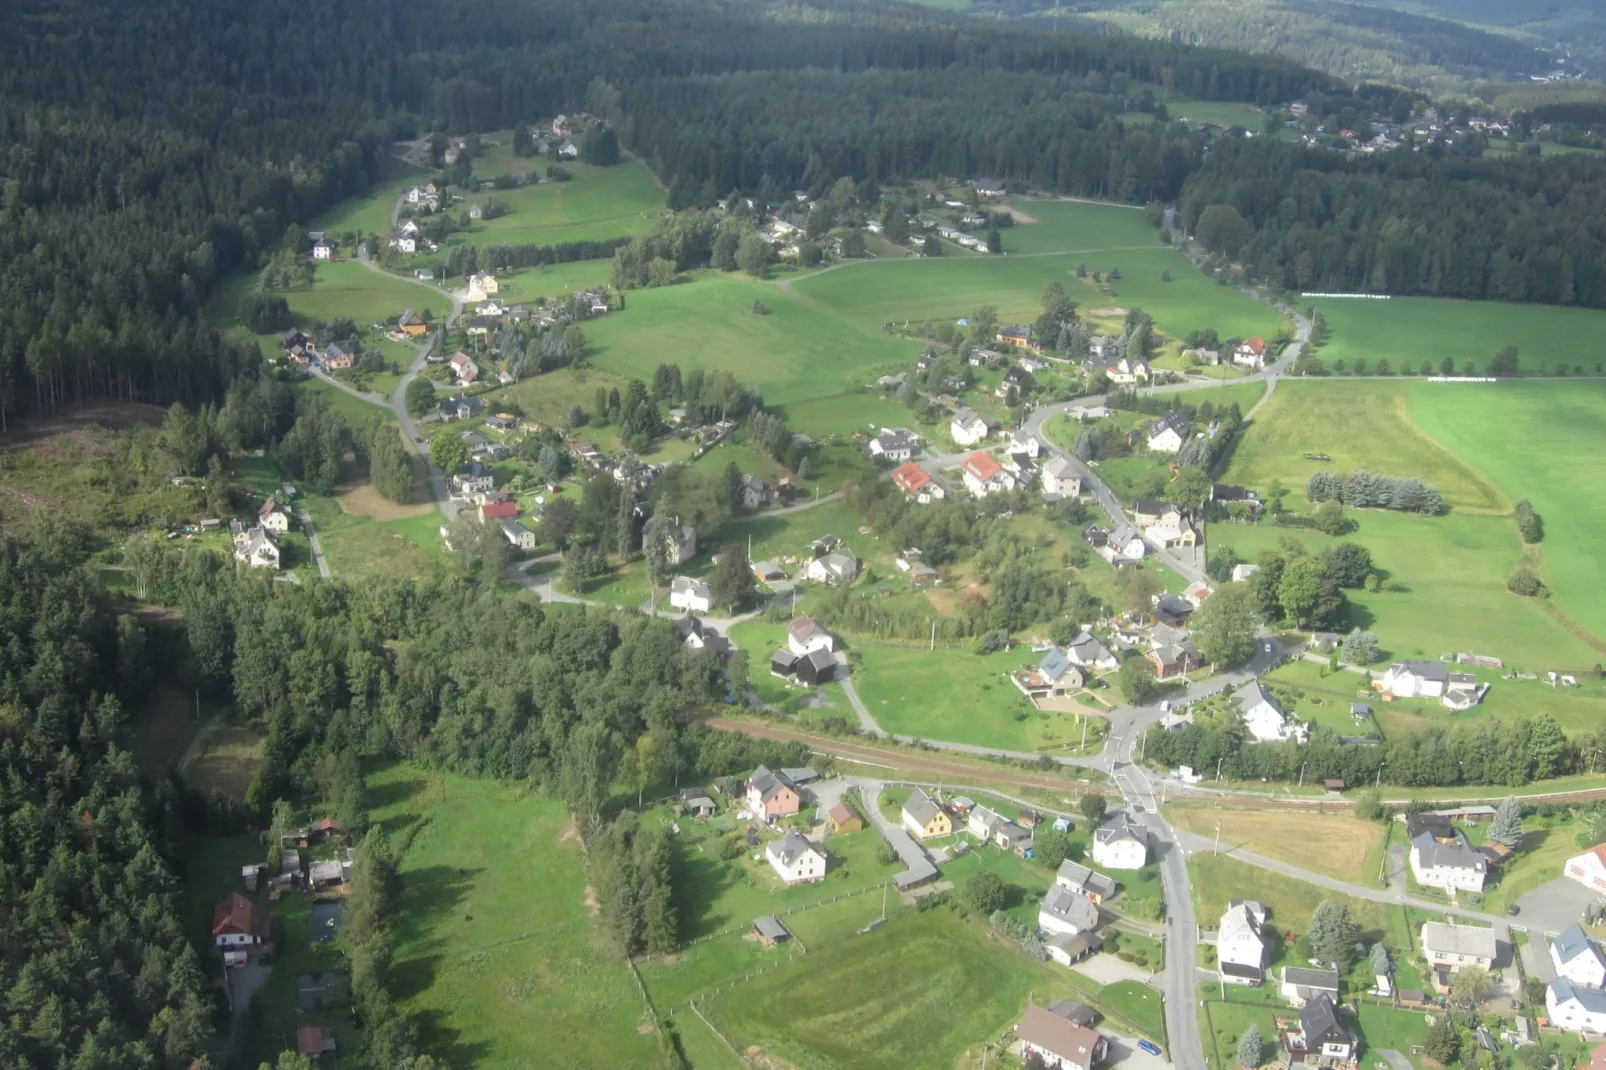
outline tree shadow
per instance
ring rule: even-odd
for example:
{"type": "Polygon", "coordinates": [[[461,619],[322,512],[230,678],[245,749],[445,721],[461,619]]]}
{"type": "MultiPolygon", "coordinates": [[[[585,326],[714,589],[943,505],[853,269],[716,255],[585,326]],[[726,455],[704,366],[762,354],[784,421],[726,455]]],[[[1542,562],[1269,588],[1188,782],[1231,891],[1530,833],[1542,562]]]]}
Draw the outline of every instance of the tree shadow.
{"type": "Polygon", "coordinates": [[[410,777],[403,779],[389,780],[369,788],[368,793],[370,809],[380,809],[400,804],[421,793],[426,788],[426,781],[421,777],[410,777]]]}
{"type": "Polygon", "coordinates": [[[734,884],[735,866],[706,854],[707,846],[703,855],[690,855],[683,849],[677,849],[674,882],[682,940],[689,940],[716,932],[738,920],[728,914],[714,911],[713,906],[725,891],[734,884]]]}
{"type": "Polygon", "coordinates": [[[447,1016],[445,1012],[436,1010],[414,1011],[411,1017],[417,1028],[423,1048],[434,1055],[445,1066],[471,1066],[482,1065],[489,1054],[489,1044],[479,1041],[469,1042],[463,1040],[460,1031],[446,1024],[447,1016]]]}

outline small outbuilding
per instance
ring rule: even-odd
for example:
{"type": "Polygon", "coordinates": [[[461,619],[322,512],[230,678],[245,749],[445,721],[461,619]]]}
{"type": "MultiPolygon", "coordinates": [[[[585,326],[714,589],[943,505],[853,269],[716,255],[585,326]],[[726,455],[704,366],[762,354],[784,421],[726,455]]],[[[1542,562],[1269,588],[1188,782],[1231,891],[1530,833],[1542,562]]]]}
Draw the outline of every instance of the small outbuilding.
{"type": "Polygon", "coordinates": [[[766,947],[771,947],[790,939],[791,935],[779,919],[771,915],[765,915],[755,919],[753,923],[753,929],[759,940],[766,947]]]}

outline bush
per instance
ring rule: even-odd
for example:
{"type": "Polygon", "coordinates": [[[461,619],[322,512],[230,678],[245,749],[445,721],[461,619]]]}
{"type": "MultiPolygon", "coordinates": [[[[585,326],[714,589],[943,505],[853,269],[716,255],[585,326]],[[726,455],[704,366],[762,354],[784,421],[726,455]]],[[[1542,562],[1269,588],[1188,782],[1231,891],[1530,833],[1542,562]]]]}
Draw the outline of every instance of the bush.
{"type": "Polygon", "coordinates": [[[1529,500],[1523,499],[1515,502],[1514,517],[1523,542],[1527,544],[1536,544],[1543,540],[1543,520],[1534,510],[1529,500]]]}
{"type": "Polygon", "coordinates": [[[1519,567],[1510,574],[1507,585],[1509,591],[1523,597],[1543,597],[1546,593],[1546,588],[1537,576],[1530,570],[1524,567],[1519,567]]]}

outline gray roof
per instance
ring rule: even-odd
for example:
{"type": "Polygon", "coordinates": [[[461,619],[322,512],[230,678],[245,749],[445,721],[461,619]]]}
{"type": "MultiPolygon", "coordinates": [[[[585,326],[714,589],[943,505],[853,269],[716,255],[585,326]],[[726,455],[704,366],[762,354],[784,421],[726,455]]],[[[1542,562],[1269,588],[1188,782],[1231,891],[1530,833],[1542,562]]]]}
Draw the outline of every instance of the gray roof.
{"type": "Polygon", "coordinates": [[[1057,456],[1046,463],[1044,467],[1045,472],[1057,479],[1062,479],[1076,474],[1076,467],[1069,459],[1057,456]]]}
{"type": "Polygon", "coordinates": [[[1442,662],[1421,660],[1407,660],[1389,666],[1397,672],[1405,671],[1423,679],[1441,682],[1447,682],[1450,673],[1442,662]]]}
{"type": "Polygon", "coordinates": [[[923,790],[916,788],[905,802],[902,810],[924,829],[932,820],[943,813],[940,807],[925,794],[923,790]]]}
{"type": "Polygon", "coordinates": [[[1557,957],[1563,963],[1569,963],[1584,955],[1592,956],[1597,963],[1606,969],[1606,958],[1578,924],[1574,923],[1553,940],[1553,947],[1557,957]]]}
{"type": "Polygon", "coordinates": [[[672,580],[671,587],[672,593],[689,592],[698,597],[706,599],[710,596],[710,588],[706,582],[691,577],[677,576],[672,580]]]}
{"type": "Polygon", "coordinates": [[[1464,835],[1457,830],[1457,842],[1445,843],[1435,839],[1431,833],[1425,832],[1412,840],[1412,849],[1418,853],[1421,866],[1432,868],[1444,867],[1482,872],[1487,871],[1487,859],[1466,841],[1464,835]]]}
{"type": "Polygon", "coordinates": [[[1102,898],[1107,899],[1114,895],[1117,889],[1116,881],[1074,861],[1067,860],[1062,863],[1057,872],[1057,879],[1068,884],[1073,888],[1090,890],[1102,898]]]}
{"type": "Polygon", "coordinates": [[[764,937],[773,941],[787,938],[790,934],[783,924],[774,916],[766,915],[755,919],[753,924],[755,929],[764,937]]]}
{"type": "Polygon", "coordinates": [[[802,786],[819,779],[819,774],[811,767],[784,767],[778,771],[794,786],[802,786]]]}
{"type": "Polygon", "coordinates": [[[784,865],[789,866],[793,864],[806,853],[819,853],[818,849],[796,830],[790,830],[782,839],[771,843],[765,852],[771,857],[777,859],[784,865]]]}
{"type": "Polygon", "coordinates": [[[1243,713],[1263,703],[1268,704],[1280,714],[1286,716],[1286,712],[1274,695],[1264,688],[1258,679],[1249,681],[1232,695],[1231,703],[1243,713]]]}
{"type": "Polygon", "coordinates": [[[1107,818],[1095,832],[1095,841],[1103,843],[1117,842],[1126,838],[1147,845],[1147,838],[1144,829],[1135,823],[1125,811],[1119,811],[1107,818]]]}
{"type": "Polygon", "coordinates": [[[1312,989],[1337,991],[1339,983],[1337,970],[1290,967],[1283,967],[1282,978],[1284,983],[1312,989]]]}
{"type": "Polygon", "coordinates": [[[765,765],[761,765],[755,769],[750,781],[750,785],[759,792],[761,799],[767,799],[784,788],[791,788],[795,791],[794,787],[785,775],[772,772],[765,765]]]}
{"type": "Polygon", "coordinates": [[[1073,663],[1067,654],[1057,649],[1048,651],[1039,664],[1038,670],[1047,679],[1057,682],[1063,678],[1073,667],[1073,663]]]}
{"type": "Polygon", "coordinates": [[[1549,983],[1549,992],[1555,1003],[1559,1005],[1576,999],[1586,1012],[1593,1014],[1606,1014],[1606,991],[1576,985],[1564,978],[1559,977],[1549,983]]]}
{"type": "Polygon", "coordinates": [[[1150,426],[1148,433],[1151,438],[1168,429],[1174,430],[1180,435],[1185,437],[1191,429],[1191,422],[1185,414],[1179,411],[1175,411],[1163,417],[1150,426]]]}
{"type": "Polygon", "coordinates": [[[1111,657],[1110,652],[1100,641],[1089,633],[1083,632],[1069,646],[1068,651],[1083,664],[1092,664],[1101,659],[1111,657]]]}
{"type": "Polygon", "coordinates": [[[1497,951],[1497,940],[1494,930],[1470,926],[1428,922],[1423,925],[1421,939],[1424,950],[1483,958],[1494,959],[1497,951]]]}
{"type": "Polygon", "coordinates": [[[1316,995],[1306,1003],[1300,1012],[1301,1029],[1304,1035],[1308,1051],[1324,1043],[1352,1043],[1354,1038],[1339,1022],[1332,1000],[1323,992],[1316,995]]]}
{"type": "Polygon", "coordinates": [[[1098,909],[1088,898],[1061,885],[1055,884],[1045,893],[1042,903],[1043,911],[1080,929],[1094,929],[1098,923],[1098,909]]]}

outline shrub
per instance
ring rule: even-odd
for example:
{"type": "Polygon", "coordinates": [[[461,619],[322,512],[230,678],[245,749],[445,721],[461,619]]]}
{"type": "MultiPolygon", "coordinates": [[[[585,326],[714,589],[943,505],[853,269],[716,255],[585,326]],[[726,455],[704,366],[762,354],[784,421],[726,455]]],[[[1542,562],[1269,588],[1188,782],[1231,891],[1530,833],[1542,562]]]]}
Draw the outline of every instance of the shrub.
{"type": "Polygon", "coordinates": [[[1545,586],[1532,571],[1524,567],[1519,567],[1510,574],[1507,585],[1509,591],[1523,597],[1543,597],[1546,592],[1545,586]]]}

